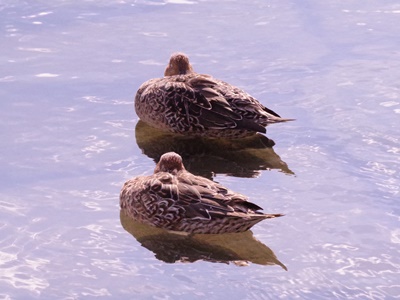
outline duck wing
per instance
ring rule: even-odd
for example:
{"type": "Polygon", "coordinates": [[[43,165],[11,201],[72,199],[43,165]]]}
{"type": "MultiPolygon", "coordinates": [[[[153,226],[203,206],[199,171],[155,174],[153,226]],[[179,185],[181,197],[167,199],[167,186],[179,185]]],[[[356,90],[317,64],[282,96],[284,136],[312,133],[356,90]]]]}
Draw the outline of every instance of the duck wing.
{"type": "Polygon", "coordinates": [[[235,110],[231,103],[230,99],[223,93],[222,94],[219,87],[220,81],[206,75],[197,74],[197,75],[189,80],[188,85],[196,92],[196,97],[205,101],[211,106],[207,109],[203,109],[199,110],[196,106],[192,106],[192,111],[198,115],[200,123],[210,128],[215,129],[227,128],[232,129],[241,129],[265,133],[267,129],[250,119],[244,118],[240,111],[235,110]]]}
{"type": "MultiPolygon", "coordinates": [[[[147,180],[142,189],[140,200],[142,206],[150,215],[157,214],[162,215],[166,218],[175,219],[185,218],[200,219],[211,219],[218,212],[221,216],[234,211],[233,207],[231,207],[224,197],[214,188],[210,188],[210,183],[215,183],[205,178],[193,181],[189,177],[196,177],[188,172],[188,179],[181,180],[180,176],[175,176],[169,173],[164,172],[160,172],[153,175],[147,180]]],[[[227,191],[223,187],[221,191],[227,191]]]]}
{"type": "Polygon", "coordinates": [[[177,187],[178,189],[179,199],[176,203],[185,209],[185,217],[190,218],[200,218],[204,219],[233,217],[244,216],[244,214],[263,214],[258,211],[263,209],[255,204],[247,201],[246,197],[240,194],[232,192],[219,184],[205,178],[193,175],[187,172],[183,172],[179,176],[177,187]]]}
{"type": "Polygon", "coordinates": [[[223,95],[230,104],[233,110],[241,115],[246,118],[251,119],[257,119],[259,124],[261,124],[265,126],[269,123],[283,122],[295,120],[293,119],[287,119],[283,118],[278,114],[274,111],[268,108],[263,105],[255,98],[241,89],[228,83],[218,79],[214,79],[217,84],[216,84],[215,88],[219,93],[223,95]]]}
{"type": "Polygon", "coordinates": [[[171,126],[180,126],[186,128],[193,126],[197,126],[207,129],[241,129],[265,133],[267,129],[250,119],[246,119],[239,113],[233,110],[230,103],[226,99],[215,87],[218,83],[206,75],[194,74],[186,76],[172,76],[164,78],[167,81],[163,87],[165,94],[164,98],[167,106],[171,109],[166,114],[171,116],[168,118],[171,126]]]}

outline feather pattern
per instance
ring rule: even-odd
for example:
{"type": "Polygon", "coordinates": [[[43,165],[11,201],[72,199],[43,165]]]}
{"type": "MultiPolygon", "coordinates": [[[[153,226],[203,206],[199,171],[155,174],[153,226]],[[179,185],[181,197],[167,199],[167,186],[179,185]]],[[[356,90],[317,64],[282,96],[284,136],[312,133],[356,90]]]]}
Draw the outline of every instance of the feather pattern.
{"type": "Polygon", "coordinates": [[[137,92],[135,99],[135,109],[140,119],[155,127],[177,133],[195,135],[205,135],[209,137],[222,137],[233,138],[247,136],[260,132],[265,133],[268,124],[292,120],[281,118],[278,114],[262,105],[258,100],[242,90],[223,81],[214,78],[209,75],[195,73],[187,56],[182,53],[175,53],[171,57],[163,78],[152,79],[143,83],[137,92]]]}
{"type": "Polygon", "coordinates": [[[257,223],[265,219],[279,217],[283,214],[266,214],[259,212],[262,208],[255,204],[248,201],[246,197],[240,194],[236,193],[209,179],[191,174],[184,168],[181,157],[173,151],[162,155],[153,175],[137,177],[127,181],[122,188],[120,196],[120,205],[127,213],[131,217],[141,222],[170,230],[194,233],[217,233],[242,232],[247,230],[257,223]]]}

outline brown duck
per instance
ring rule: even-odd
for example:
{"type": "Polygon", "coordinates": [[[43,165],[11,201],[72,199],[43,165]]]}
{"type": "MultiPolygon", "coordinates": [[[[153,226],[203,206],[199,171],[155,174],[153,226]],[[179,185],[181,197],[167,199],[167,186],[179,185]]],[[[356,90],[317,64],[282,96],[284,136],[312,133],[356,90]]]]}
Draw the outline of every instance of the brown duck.
{"type": "Polygon", "coordinates": [[[239,138],[257,133],[267,133],[265,128],[268,124],[293,120],[281,118],[278,114],[264,106],[256,99],[242,90],[223,81],[216,79],[209,75],[199,74],[194,71],[187,56],[182,53],[174,53],[171,57],[163,78],[152,79],[142,84],[137,92],[135,99],[135,109],[139,118],[156,128],[167,130],[175,133],[213,137],[239,138]]]}
{"type": "Polygon", "coordinates": [[[173,231],[181,231],[191,233],[214,234],[221,233],[244,232],[262,220],[282,216],[282,214],[264,214],[260,212],[262,208],[255,204],[247,201],[246,197],[230,190],[215,182],[203,177],[193,175],[186,170],[179,155],[173,152],[169,152],[162,155],[156,167],[153,175],[136,177],[127,181],[122,188],[120,196],[120,207],[132,218],[143,223],[173,231]]]}

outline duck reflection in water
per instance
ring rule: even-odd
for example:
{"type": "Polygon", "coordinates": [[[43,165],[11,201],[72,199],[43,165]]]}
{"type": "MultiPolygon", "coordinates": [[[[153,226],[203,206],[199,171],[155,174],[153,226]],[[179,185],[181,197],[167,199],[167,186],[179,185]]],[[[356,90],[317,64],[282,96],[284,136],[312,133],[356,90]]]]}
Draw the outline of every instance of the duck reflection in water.
{"type": "Polygon", "coordinates": [[[170,232],[164,229],[158,228],[140,223],[127,216],[123,209],[120,210],[120,220],[123,227],[129,233],[145,248],[153,252],[158,260],[168,263],[192,263],[201,260],[216,263],[233,263],[239,266],[246,266],[249,262],[262,265],[277,265],[287,270],[286,266],[278,260],[273,251],[268,247],[259,241],[255,239],[251,231],[240,233],[214,234],[195,234],[189,235],[170,232]]]}
{"type": "Polygon", "coordinates": [[[142,150],[144,154],[151,158],[157,163],[163,153],[172,151],[177,153],[182,156],[185,167],[191,173],[209,178],[212,178],[214,174],[226,174],[230,176],[243,177],[257,177],[261,170],[277,169],[287,174],[294,174],[287,165],[275,152],[272,147],[275,145],[274,141],[261,134],[256,134],[250,137],[239,139],[233,139],[197,137],[185,136],[164,131],[154,128],[139,120],[135,129],[136,140],[138,147],[142,150]]]}

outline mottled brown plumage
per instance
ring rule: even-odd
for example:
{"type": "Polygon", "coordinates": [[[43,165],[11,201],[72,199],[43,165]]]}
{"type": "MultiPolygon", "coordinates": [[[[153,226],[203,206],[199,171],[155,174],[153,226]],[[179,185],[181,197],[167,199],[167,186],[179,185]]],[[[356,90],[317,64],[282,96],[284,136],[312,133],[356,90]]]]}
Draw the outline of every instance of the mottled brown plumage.
{"type": "Polygon", "coordinates": [[[221,185],[203,177],[193,175],[185,170],[180,156],[172,151],[161,156],[160,160],[156,167],[153,175],[137,177],[127,181],[122,188],[120,196],[120,205],[127,213],[131,217],[143,223],[170,230],[194,233],[218,233],[241,232],[248,230],[257,223],[265,219],[279,217],[283,214],[264,214],[258,211],[262,209],[256,204],[247,201],[247,197],[229,190],[221,185]]]}
{"type": "Polygon", "coordinates": [[[281,118],[278,114],[262,105],[259,101],[242,90],[223,81],[216,79],[209,75],[199,74],[194,71],[187,56],[182,53],[175,53],[171,57],[163,78],[152,79],[143,83],[137,92],[135,99],[135,106],[136,112],[140,119],[157,128],[168,130],[172,132],[191,135],[199,135],[211,137],[220,137],[235,138],[252,135],[258,132],[265,133],[267,124],[287,121],[291,120],[281,118]]]}

